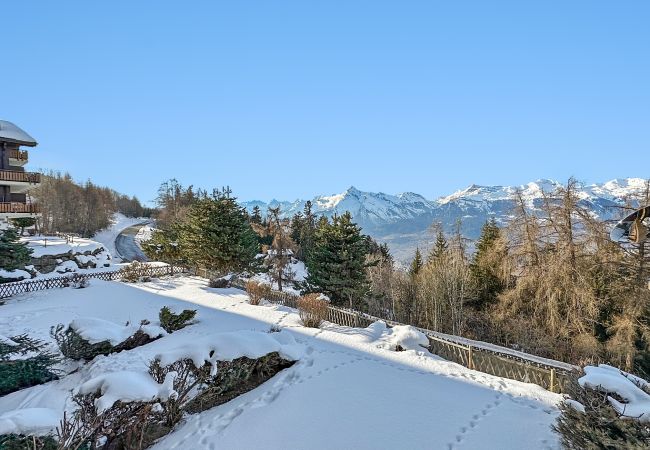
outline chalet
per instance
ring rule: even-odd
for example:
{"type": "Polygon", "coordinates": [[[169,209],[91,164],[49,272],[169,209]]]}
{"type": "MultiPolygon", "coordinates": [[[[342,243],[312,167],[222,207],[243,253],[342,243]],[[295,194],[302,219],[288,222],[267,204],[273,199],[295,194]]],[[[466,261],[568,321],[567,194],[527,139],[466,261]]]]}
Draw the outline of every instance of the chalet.
{"type": "Polygon", "coordinates": [[[24,167],[28,160],[28,151],[20,147],[34,147],[38,143],[29,135],[11,122],[0,120],[0,226],[5,226],[10,219],[25,217],[36,217],[38,212],[29,195],[29,190],[40,184],[42,174],[34,172],[27,172],[24,167]]]}

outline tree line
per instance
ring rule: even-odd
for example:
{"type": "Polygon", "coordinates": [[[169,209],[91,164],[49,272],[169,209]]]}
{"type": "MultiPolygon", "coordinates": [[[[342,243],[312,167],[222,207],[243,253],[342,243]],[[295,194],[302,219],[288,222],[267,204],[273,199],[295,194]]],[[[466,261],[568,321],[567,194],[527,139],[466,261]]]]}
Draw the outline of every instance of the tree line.
{"type": "Polygon", "coordinates": [[[41,233],[50,234],[55,232],[74,233],[84,237],[91,237],[98,231],[109,226],[114,213],[120,212],[129,217],[141,217],[151,215],[152,210],[143,206],[135,196],[131,197],[119,193],[107,187],[98,186],[89,180],[83,183],[76,183],[68,173],[50,172],[42,175],[40,185],[31,192],[39,206],[42,215],[37,224],[41,233]]]}
{"type": "MultiPolygon", "coordinates": [[[[308,272],[307,278],[297,285],[303,293],[320,292],[329,296],[333,304],[358,309],[374,315],[439,331],[491,342],[543,356],[575,363],[606,361],[629,370],[650,373],[650,299],[647,244],[621,246],[608,239],[608,225],[596,219],[581,201],[577,182],[571,178],[564,186],[544,195],[538,209],[531,211],[522,192],[516,191],[513,196],[516,205],[506,226],[500,228],[494,219],[485,223],[477,243],[468,242],[461,234],[460,222],[453,233],[446,234],[438,230],[432,248],[417,251],[407,271],[394,262],[387,247],[364,235],[348,213],[328,218],[314,215],[309,201],[302,212],[287,220],[277,208],[264,212],[256,208],[249,214],[226,189],[209,193],[180,186],[176,181],[163,184],[158,206],[163,225],[150,242],[147,251],[153,258],[214,269],[224,274],[231,271],[267,272],[280,289],[293,281],[290,260],[297,258],[305,262],[308,272]],[[259,252],[267,254],[265,267],[260,263],[259,252]]],[[[650,183],[629,204],[650,203],[650,183]]]]}

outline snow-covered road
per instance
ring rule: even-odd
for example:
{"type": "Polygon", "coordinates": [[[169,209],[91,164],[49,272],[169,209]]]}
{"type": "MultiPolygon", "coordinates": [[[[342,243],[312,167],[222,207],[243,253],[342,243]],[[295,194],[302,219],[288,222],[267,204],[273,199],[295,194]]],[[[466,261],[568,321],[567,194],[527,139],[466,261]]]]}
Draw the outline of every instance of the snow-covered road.
{"type": "Polygon", "coordinates": [[[528,449],[559,448],[558,438],[550,428],[559,413],[556,406],[561,397],[536,386],[484,374],[441,359],[424,351],[395,352],[378,346],[381,335],[387,331],[381,326],[357,329],[327,324],[320,330],[301,327],[296,311],[277,305],[253,306],[248,304],[246,294],[236,289],[210,289],[206,280],[194,277],[177,277],[136,285],[92,280],[89,288],[80,290],[66,289],[34,293],[10,299],[0,310],[0,335],[10,336],[25,332],[50,342],[49,326],[79,317],[98,317],[118,323],[136,323],[145,318],[155,321],[160,306],[168,305],[174,309],[191,308],[198,310],[198,323],[140,348],[99,358],[61,380],[0,397],[0,414],[15,408],[43,407],[62,412],[70,407],[70,390],[95,375],[120,370],[142,370],[155,354],[183,342],[194,342],[213,333],[243,330],[267,331],[275,325],[292,334],[303,347],[303,357],[293,366],[257,388],[225,404],[199,414],[187,416],[185,422],[155,445],[155,449],[422,449],[528,449]]]}
{"type": "Polygon", "coordinates": [[[115,240],[115,247],[119,257],[121,257],[124,262],[138,261],[145,262],[149,260],[137,243],[135,239],[136,236],[142,227],[150,222],[144,222],[129,227],[121,231],[115,240]]]}

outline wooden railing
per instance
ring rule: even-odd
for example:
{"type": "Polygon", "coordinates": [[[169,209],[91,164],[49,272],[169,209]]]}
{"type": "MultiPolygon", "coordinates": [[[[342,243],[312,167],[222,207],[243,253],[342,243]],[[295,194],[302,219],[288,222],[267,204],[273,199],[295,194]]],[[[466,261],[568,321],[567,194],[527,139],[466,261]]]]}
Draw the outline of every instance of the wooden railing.
{"type": "MultiPolygon", "coordinates": [[[[420,331],[427,336],[431,352],[449,361],[455,362],[468,368],[489,374],[528,383],[533,383],[553,392],[567,392],[572,372],[578,371],[579,367],[563,362],[540,357],[493,344],[440,333],[434,331],[416,327],[420,331]]],[[[382,320],[390,327],[404,324],[356,311],[329,305],[327,320],[338,325],[360,328],[364,328],[377,321],[382,320]]],[[[299,296],[285,292],[272,291],[266,299],[270,302],[293,308],[297,307],[296,301],[299,296]]],[[[245,289],[244,283],[237,279],[232,282],[233,287],[245,289]]],[[[209,271],[201,269],[192,271],[200,276],[209,275],[209,271]]]]}
{"type": "Polygon", "coordinates": [[[28,159],[28,151],[25,150],[13,149],[9,151],[9,158],[18,160],[23,161],[27,161],[28,159]]]}
{"type": "Polygon", "coordinates": [[[0,213],[25,213],[34,214],[38,213],[38,208],[36,204],[28,204],[16,202],[0,202],[0,213]]]}
{"type": "Polygon", "coordinates": [[[0,170],[0,181],[5,181],[22,182],[36,184],[40,183],[41,179],[41,174],[37,172],[24,172],[18,171],[0,170]]]}

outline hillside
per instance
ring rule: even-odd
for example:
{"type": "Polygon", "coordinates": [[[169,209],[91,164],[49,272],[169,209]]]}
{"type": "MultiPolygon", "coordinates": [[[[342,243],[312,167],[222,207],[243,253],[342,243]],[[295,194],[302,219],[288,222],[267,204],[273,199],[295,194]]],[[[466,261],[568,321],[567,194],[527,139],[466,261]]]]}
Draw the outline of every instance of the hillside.
{"type": "MultiPolygon", "coordinates": [[[[517,188],[521,189],[531,211],[538,209],[544,192],[550,192],[560,184],[556,181],[542,179],[519,186],[487,186],[471,185],[450,195],[433,200],[429,200],[418,194],[410,192],[395,195],[367,192],[351,187],[342,193],[329,196],[318,196],[312,199],[314,212],[328,216],[349,211],[365,232],[380,241],[388,243],[397,260],[407,261],[412,257],[415,247],[428,248],[433,239],[430,227],[432,223],[440,223],[445,231],[451,231],[458,219],[462,219],[462,232],[467,238],[474,239],[478,237],[481,226],[492,216],[501,224],[505,224],[513,207],[512,195],[517,188]]],[[[602,220],[613,220],[620,216],[616,206],[621,206],[628,197],[642,188],[646,180],[638,178],[627,178],[583,186],[580,191],[583,204],[602,220]]],[[[268,203],[257,201],[242,202],[250,212],[257,205],[263,212],[269,207],[280,206],[285,216],[289,217],[303,210],[306,200],[284,201],[274,200],[268,203]]]]}

